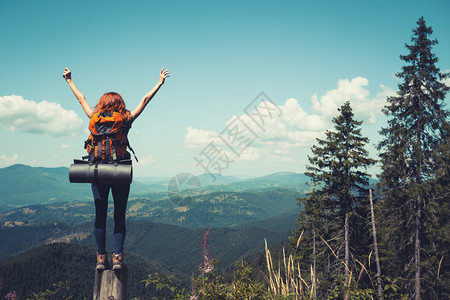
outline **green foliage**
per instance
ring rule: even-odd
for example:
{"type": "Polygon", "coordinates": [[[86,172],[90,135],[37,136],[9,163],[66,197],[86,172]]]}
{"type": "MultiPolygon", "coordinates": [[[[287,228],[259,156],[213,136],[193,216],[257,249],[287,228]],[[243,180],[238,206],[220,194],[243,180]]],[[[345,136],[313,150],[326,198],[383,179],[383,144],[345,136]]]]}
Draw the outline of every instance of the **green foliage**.
{"type": "Polygon", "coordinates": [[[376,298],[376,291],[372,288],[359,288],[356,284],[352,283],[348,286],[343,277],[339,276],[336,280],[337,284],[333,288],[329,290],[327,299],[344,299],[344,296],[348,296],[348,300],[372,300],[376,298]]]}
{"type": "Polygon", "coordinates": [[[261,297],[267,296],[267,289],[265,285],[261,283],[251,280],[252,276],[253,270],[247,262],[242,261],[241,263],[236,263],[237,270],[234,272],[234,276],[232,284],[232,294],[236,297],[231,299],[258,299],[261,297]]]}
{"type": "Polygon", "coordinates": [[[149,274],[147,279],[141,281],[141,283],[144,283],[146,288],[149,286],[151,286],[157,290],[160,291],[168,292],[170,299],[184,299],[188,298],[186,293],[186,289],[182,285],[175,283],[174,276],[170,276],[162,275],[156,273],[154,274],[149,274]]]}
{"type": "Polygon", "coordinates": [[[68,296],[70,289],[69,283],[68,281],[64,282],[63,281],[59,281],[59,282],[53,285],[53,290],[47,289],[46,291],[32,294],[32,297],[28,297],[27,300],[53,300],[51,299],[57,300],[61,299],[68,300],[73,298],[73,295],[68,296]]]}
{"type": "Polygon", "coordinates": [[[440,71],[436,64],[438,60],[431,48],[437,44],[437,40],[431,40],[432,28],[426,26],[424,19],[420,18],[414,31],[411,45],[405,45],[409,53],[400,57],[405,63],[397,77],[401,80],[397,96],[389,97],[384,112],[388,118],[388,126],[380,131],[384,138],[377,147],[381,150],[382,173],[380,175],[380,188],[382,192],[382,201],[379,208],[383,221],[381,240],[385,247],[383,252],[384,268],[393,278],[401,278],[400,284],[402,292],[416,298],[423,296],[434,298],[450,297],[449,287],[439,286],[438,271],[440,258],[448,255],[449,244],[448,207],[449,190],[448,186],[449,168],[449,111],[445,109],[444,98],[449,89],[443,81],[450,75],[440,71]]]}
{"type": "Polygon", "coordinates": [[[169,292],[168,295],[153,299],[196,299],[200,300],[209,299],[213,300],[220,299],[232,300],[245,299],[270,299],[268,291],[265,285],[251,279],[252,269],[247,262],[236,263],[236,269],[233,273],[232,281],[225,280],[223,275],[217,275],[213,272],[201,272],[196,275],[192,274],[192,279],[191,294],[181,285],[174,282],[173,277],[162,276],[158,274],[149,274],[147,279],[141,281],[147,287],[151,287],[158,290],[169,292]]]}
{"type": "Polygon", "coordinates": [[[227,283],[222,275],[217,275],[212,272],[208,273],[202,273],[196,276],[193,276],[192,283],[192,299],[204,300],[209,299],[213,300],[218,299],[236,300],[241,299],[270,299],[270,295],[265,285],[251,279],[252,269],[247,262],[241,262],[236,264],[237,269],[233,272],[233,280],[227,283]]]}
{"type": "Polygon", "coordinates": [[[318,285],[317,297],[325,297],[329,293],[326,289],[343,286],[337,283],[336,278],[345,273],[347,278],[353,265],[357,265],[355,261],[351,262],[349,253],[352,248],[351,256],[356,259],[361,259],[362,254],[369,252],[367,246],[360,242],[368,239],[365,219],[368,209],[368,198],[369,176],[366,172],[367,168],[376,162],[368,157],[368,153],[365,149],[368,139],[362,136],[359,127],[362,123],[353,119],[353,114],[349,101],[338,109],[339,115],[333,119],[335,131],[325,131],[326,139],[317,139],[318,144],[313,146],[311,150],[313,155],[308,157],[310,163],[305,174],[309,176],[314,184],[314,189],[304,198],[298,198],[298,205],[304,209],[299,212],[296,236],[291,239],[292,243],[298,247],[298,239],[302,235],[302,244],[308,246],[299,248],[298,257],[303,269],[312,269],[314,280],[313,284],[318,285]],[[345,235],[349,235],[349,240],[345,240],[345,235]]]}
{"type": "Polygon", "coordinates": [[[396,299],[400,299],[404,300],[408,299],[408,295],[401,294],[401,287],[400,289],[401,282],[400,284],[401,279],[399,278],[394,279],[394,280],[387,276],[383,276],[384,288],[384,294],[383,292],[384,299],[392,299],[392,300],[396,299]]]}

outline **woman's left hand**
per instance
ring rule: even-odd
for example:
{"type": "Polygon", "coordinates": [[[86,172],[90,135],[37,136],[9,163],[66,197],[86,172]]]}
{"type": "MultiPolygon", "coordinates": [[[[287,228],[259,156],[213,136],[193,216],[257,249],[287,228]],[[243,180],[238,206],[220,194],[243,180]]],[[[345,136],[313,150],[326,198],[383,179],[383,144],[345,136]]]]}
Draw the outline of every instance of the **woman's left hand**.
{"type": "Polygon", "coordinates": [[[165,80],[165,78],[169,77],[170,71],[169,73],[169,69],[166,69],[165,71],[165,67],[163,67],[160,72],[159,81],[159,82],[161,85],[164,84],[165,80]]]}

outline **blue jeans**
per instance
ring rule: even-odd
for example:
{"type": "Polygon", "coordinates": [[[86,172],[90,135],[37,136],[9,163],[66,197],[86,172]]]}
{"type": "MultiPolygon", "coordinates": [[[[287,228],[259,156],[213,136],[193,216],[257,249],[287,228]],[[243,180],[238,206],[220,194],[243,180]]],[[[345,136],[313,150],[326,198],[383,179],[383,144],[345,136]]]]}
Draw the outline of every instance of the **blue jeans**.
{"type": "Polygon", "coordinates": [[[96,214],[94,230],[98,254],[103,255],[106,251],[105,247],[106,231],[106,225],[108,201],[109,191],[112,190],[112,192],[114,203],[114,253],[119,254],[123,252],[123,248],[126,231],[125,216],[130,186],[129,184],[116,185],[96,184],[91,185],[95,203],[96,214]]]}

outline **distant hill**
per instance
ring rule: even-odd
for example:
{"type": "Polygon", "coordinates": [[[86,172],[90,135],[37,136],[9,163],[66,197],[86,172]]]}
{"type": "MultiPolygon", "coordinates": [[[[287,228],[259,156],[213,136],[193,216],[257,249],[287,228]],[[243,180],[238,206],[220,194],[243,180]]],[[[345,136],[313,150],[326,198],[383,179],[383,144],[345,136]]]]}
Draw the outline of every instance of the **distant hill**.
{"type": "MultiPolygon", "coordinates": [[[[78,201],[92,201],[90,184],[71,184],[68,179],[68,167],[53,168],[33,167],[25,165],[17,164],[4,168],[0,168],[0,191],[0,213],[19,207],[28,205],[53,203],[65,201],[69,202],[78,201]]],[[[257,191],[278,188],[288,188],[302,193],[310,188],[304,183],[309,180],[305,175],[288,172],[282,172],[250,179],[242,179],[232,176],[222,176],[214,173],[214,179],[209,173],[197,176],[201,184],[203,192],[208,193],[220,191],[236,192],[249,191],[257,191]]],[[[158,201],[167,195],[170,178],[149,178],[141,177],[145,184],[135,179],[132,184],[131,195],[158,195],[158,201]]]]}
{"type": "Polygon", "coordinates": [[[309,190],[309,188],[306,183],[309,182],[309,178],[303,174],[290,172],[279,172],[277,173],[255,178],[243,179],[233,176],[225,176],[218,174],[205,174],[197,176],[204,190],[209,192],[216,191],[230,191],[235,192],[265,190],[279,188],[288,188],[304,192],[302,191],[309,190]]]}
{"type": "MultiPolygon", "coordinates": [[[[4,299],[9,290],[18,292],[19,299],[24,299],[34,293],[42,292],[48,289],[53,289],[53,285],[60,281],[67,281],[70,288],[66,294],[75,296],[72,299],[92,299],[96,260],[95,255],[95,249],[88,246],[59,243],[41,246],[20,254],[6,261],[0,262],[0,276],[4,287],[0,291],[0,298],[4,299]]],[[[145,288],[141,281],[147,278],[148,274],[160,274],[171,275],[187,280],[187,278],[176,274],[159,264],[141,256],[125,252],[125,260],[129,269],[128,288],[128,298],[141,297],[146,299],[163,295],[150,287],[145,288]]],[[[63,299],[61,294],[59,299],[63,299]]]]}
{"type": "Polygon", "coordinates": [[[217,186],[229,184],[233,182],[236,182],[243,181],[243,179],[233,176],[227,176],[219,174],[203,174],[197,176],[201,183],[203,187],[212,186],[217,186]]]}
{"type": "Polygon", "coordinates": [[[26,205],[73,200],[85,201],[89,199],[90,188],[86,185],[70,185],[68,179],[68,168],[37,168],[24,165],[14,165],[9,167],[0,169],[0,189],[2,192],[0,195],[0,213],[17,207],[26,205]]]}
{"type": "MultiPolygon", "coordinates": [[[[90,184],[71,184],[69,180],[67,167],[53,168],[33,167],[25,165],[18,164],[0,169],[0,205],[0,213],[5,212],[18,207],[28,205],[54,203],[64,201],[92,201],[92,194],[90,184]]],[[[132,189],[134,193],[143,194],[151,190],[148,186],[135,182],[132,189]]]]}
{"type": "Polygon", "coordinates": [[[246,190],[259,189],[287,187],[296,188],[302,188],[306,190],[309,189],[306,183],[309,182],[309,177],[303,174],[296,173],[290,172],[280,172],[268,175],[251,179],[235,182],[230,183],[224,187],[228,190],[235,190],[233,191],[246,190]]]}
{"type": "MultiPolygon", "coordinates": [[[[153,194],[136,197],[131,197],[128,203],[127,220],[151,220],[155,222],[171,224],[191,228],[214,227],[225,227],[270,218],[297,208],[297,198],[300,194],[290,189],[270,189],[261,191],[249,192],[213,192],[193,197],[192,204],[184,206],[176,206],[165,196],[161,194],[153,194]]],[[[60,222],[79,224],[92,221],[95,216],[94,201],[88,202],[64,202],[41,205],[31,205],[22,207],[0,214],[0,224],[7,222],[41,223],[60,222]]],[[[111,202],[108,213],[112,215],[113,206],[111,202]]]]}
{"type": "Polygon", "coordinates": [[[293,232],[295,229],[297,218],[299,213],[299,209],[295,207],[295,209],[281,213],[282,214],[266,219],[258,220],[229,227],[232,228],[261,228],[270,230],[274,231],[285,232],[293,232]]]}

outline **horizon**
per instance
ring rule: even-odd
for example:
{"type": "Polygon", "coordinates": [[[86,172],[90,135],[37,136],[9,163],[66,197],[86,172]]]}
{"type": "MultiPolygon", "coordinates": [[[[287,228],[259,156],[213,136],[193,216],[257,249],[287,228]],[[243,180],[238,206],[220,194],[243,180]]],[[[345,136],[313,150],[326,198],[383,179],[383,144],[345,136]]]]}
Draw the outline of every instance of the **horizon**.
{"type": "MultiPolygon", "coordinates": [[[[231,174],[225,175],[217,173],[210,173],[213,175],[218,177],[229,178],[233,177],[234,178],[241,180],[253,179],[263,177],[274,175],[279,175],[283,173],[299,175],[304,175],[304,173],[293,172],[285,171],[280,171],[278,172],[272,173],[254,176],[250,176],[238,175],[231,174]]],[[[19,166],[23,166],[32,168],[53,169],[57,169],[64,168],[68,170],[70,168],[67,166],[57,166],[53,167],[41,166],[34,166],[25,164],[17,163],[12,165],[1,167],[0,165],[0,170],[12,167],[19,166]]],[[[133,176],[133,178],[137,180],[140,179],[160,178],[162,180],[170,180],[174,177],[156,176],[133,176]]],[[[208,174],[191,174],[197,177],[202,177],[202,176],[206,177],[211,176],[208,174]]]]}
{"type": "MultiPolygon", "coordinates": [[[[214,180],[207,180],[208,186],[218,186],[230,184],[239,182],[244,181],[248,181],[260,179],[266,177],[284,175],[288,175],[297,176],[295,175],[308,176],[303,173],[284,171],[280,171],[273,173],[265,174],[254,176],[243,176],[230,174],[228,175],[222,175],[217,173],[212,175],[218,177],[214,180]],[[220,179],[233,179],[233,181],[221,182],[220,179]]],[[[170,177],[166,177],[162,176],[158,177],[154,176],[133,176],[133,183],[138,182],[145,185],[154,184],[170,184],[170,181],[174,179],[177,176],[170,177]]],[[[0,167],[0,170],[16,166],[23,166],[33,168],[52,169],[56,169],[65,168],[68,172],[68,167],[64,166],[56,167],[51,167],[33,166],[21,164],[15,164],[8,166],[4,167],[0,167]]],[[[192,174],[188,173],[193,176],[201,179],[205,178],[206,179],[210,178],[210,174],[192,174]]],[[[369,183],[374,181],[378,181],[378,177],[374,176],[369,177],[369,183]]],[[[72,184],[80,185],[80,183],[69,183],[72,184]]],[[[308,183],[306,181],[300,183],[308,183]]]]}

